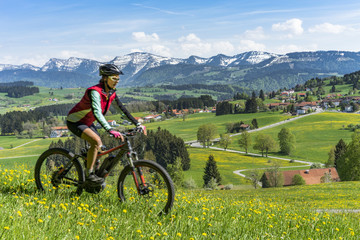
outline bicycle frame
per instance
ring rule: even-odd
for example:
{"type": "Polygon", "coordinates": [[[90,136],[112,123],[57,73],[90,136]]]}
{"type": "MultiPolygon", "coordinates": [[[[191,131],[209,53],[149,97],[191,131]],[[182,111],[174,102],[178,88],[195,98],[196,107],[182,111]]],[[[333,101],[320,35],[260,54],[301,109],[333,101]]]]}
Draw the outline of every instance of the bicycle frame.
{"type": "MultiPolygon", "coordinates": [[[[110,153],[120,149],[119,153],[115,156],[117,163],[112,166],[109,170],[104,177],[106,178],[109,174],[113,167],[118,164],[118,162],[122,156],[126,153],[127,153],[128,164],[129,164],[132,170],[132,174],[137,190],[139,194],[142,194],[142,190],[141,190],[140,186],[145,186],[146,184],[141,168],[137,169],[138,174],[141,181],[141,184],[139,184],[138,178],[136,172],[133,162],[134,160],[138,160],[137,152],[133,151],[133,150],[130,142],[127,136],[124,136],[124,137],[126,141],[122,144],[113,148],[98,153],[97,159],[98,159],[103,156],[110,154],[110,153]]],[[[105,164],[103,162],[101,165],[105,164]]]]}

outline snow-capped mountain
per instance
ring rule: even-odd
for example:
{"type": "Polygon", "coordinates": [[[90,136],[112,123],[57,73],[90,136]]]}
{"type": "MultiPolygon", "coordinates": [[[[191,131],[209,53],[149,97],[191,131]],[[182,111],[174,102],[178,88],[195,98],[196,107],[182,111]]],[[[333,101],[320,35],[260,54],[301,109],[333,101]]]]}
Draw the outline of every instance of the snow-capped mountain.
{"type": "MultiPolygon", "coordinates": [[[[360,70],[360,52],[333,51],[299,52],[284,54],[278,54],[256,51],[251,51],[232,56],[228,56],[221,54],[208,58],[202,58],[195,55],[185,59],[165,57],[143,52],[138,52],[116,57],[107,63],[116,64],[124,73],[122,80],[123,85],[132,86],[154,84],[165,84],[216,83],[245,85],[252,88],[261,87],[265,89],[288,87],[297,83],[301,83],[313,77],[322,77],[334,74],[341,75],[360,70]]],[[[98,73],[99,66],[106,63],[101,61],[72,57],[68,59],[51,58],[43,67],[38,67],[27,64],[19,65],[0,64],[0,82],[4,82],[24,80],[33,81],[36,85],[70,86],[84,85],[97,82],[99,78],[98,73]],[[48,79],[57,79],[50,83],[48,79]]]]}

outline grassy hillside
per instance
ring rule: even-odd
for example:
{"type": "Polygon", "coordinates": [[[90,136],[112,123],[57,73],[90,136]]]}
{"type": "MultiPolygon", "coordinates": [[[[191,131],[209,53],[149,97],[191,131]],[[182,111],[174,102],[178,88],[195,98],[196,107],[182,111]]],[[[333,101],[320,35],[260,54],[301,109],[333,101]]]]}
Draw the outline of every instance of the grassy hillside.
{"type": "MultiPolygon", "coordinates": [[[[185,180],[193,178],[198,185],[198,187],[202,187],[203,183],[204,183],[203,179],[204,171],[205,166],[210,154],[214,156],[215,161],[217,162],[217,166],[222,178],[222,185],[231,184],[235,185],[250,184],[247,180],[240,176],[233,173],[233,171],[237,170],[248,169],[263,168],[267,168],[271,166],[271,162],[269,162],[267,158],[251,156],[223,151],[214,150],[210,149],[194,148],[188,148],[190,155],[191,161],[191,165],[190,170],[184,172],[185,176],[185,180]]],[[[300,166],[304,164],[292,163],[288,161],[279,161],[282,167],[289,167],[300,166]]],[[[304,166],[304,168],[308,169],[308,166],[304,166]]]]}
{"type": "MultiPolygon", "coordinates": [[[[308,161],[325,163],[328,158],[328,152],[330,151],[331,147],[336,145],[338,141],[342,138],[345,142],[349,142],[353,133],[349,130],[343,128],[350,124],[358,124],[360,120],[360,114],[344,113],[338,113],[327,112],[305,117],[298,120],[289,122],[285,124],[261,131],[262,133],[271,135],[278,142],[278,134],[283,127],[289,128],[296,138],[296,150],[291,154],[290,158],[299,159],[308,161]]],[[[240,149],[237,143],[239,136],[233,138],[233,142],[230,148],[236,149],[240,149]]],[[[253,137],[253,144],[256,135],[260,133],[251,133],[253,137]]],[[[271,153],[271,155],[278,156],[283,156],[275,152],[271,153]]],[[[259,153],[255,149],[249,151],[259,153]]]]}
{"type": "Polygon", "coordinates": [[[215,191],[207,191],[199,190],[191,191],[178,189],[173,210],[169,215],[160,217],[155,216],[150,212],[144,212],[135,202],[119,203],[114,186],[107,186],[106,190],[97,195],[85,193],[79,197],[66,195],[58,195],[54,192],[43,194],[36,191],[32,173],[23,166],[10,169],[0,166],[0,238],[5,239],[156,239],[309,239],[357,239],[360,235],[359,215],[356,211],[360,208],[360,182],[349,182],[271,189],[215,191]]]}
{"type": "Polygon", "coordinates": [[[186,141],[193,140],[197,140],[197,131],[200,125],[205,124],[212,124],[216,125],[218,133],[217,137],[219,137],[219,134],[226,132],[226,124],[229,123],[239,122],[242,121],[247,124],[250,124],[253,119],[256,118],[258,123],[259,127],[262,127],[274,123],[285,120],[290,117],[289,116],[281,114],[278,112],[261,112],[263,113],[249,114],[237,114],[217,116],[213,113],[203,113],[188,115],[185,121],[181,118],[163,121],[159,122],[155,122],[146,124],[147,128],[151,130],[157,129],[159,127],[164,128],[168,130],[173,134],[184,139],[186,141]]]}

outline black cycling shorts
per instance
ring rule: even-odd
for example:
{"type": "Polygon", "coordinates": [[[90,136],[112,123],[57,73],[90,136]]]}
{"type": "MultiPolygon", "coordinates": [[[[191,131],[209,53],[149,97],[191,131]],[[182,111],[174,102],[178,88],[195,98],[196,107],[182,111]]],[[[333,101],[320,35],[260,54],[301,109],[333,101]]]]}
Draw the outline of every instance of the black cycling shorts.
{"type": "Polygon", "coordinates": [[[84,130],[88,128],[89,128],[93,131],[98,135],[99,135],[98,131],[97,131],[95,126],[93,123],[91,126],[87,126],[87,125],[81,122],[74,122],[66,121],[68,129],[74,134],[79,137],[81,138],[81,136],[84,130]]]}

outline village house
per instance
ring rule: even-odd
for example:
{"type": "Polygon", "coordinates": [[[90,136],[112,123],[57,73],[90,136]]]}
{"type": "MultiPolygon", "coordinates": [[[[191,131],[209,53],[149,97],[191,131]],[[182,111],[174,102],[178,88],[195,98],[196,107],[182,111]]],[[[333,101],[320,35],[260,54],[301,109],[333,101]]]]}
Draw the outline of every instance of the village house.
{"type": "Polygon", "coordinates": [[[137,120],[140,124],[143,124],[144,123],[144,119],[140,117],[134,117],[136,121],[137,120]]]}
{"type": "Polygon", "coordinates": [[[295,104],[295,107],[297,110],[302,109],[306,111],[309,109],[314,110],[316,109],[318,105],[317,102],[300,102],[302,103],[295,104]]]}
{"type": "Polygon", "coordinates": [[[162,118],[162,116],[160,115],[149,115],[143,118],[144,120],[144,122],[149,122],[153,119],[155,121],[161,120],[162,118]]]}
{"type": "Polygon", "coordinates": [[[240,126],[240,130],[245,131],[251,130],[250,129],[250,125],[246,124],[241,124],[240,126]]]}
{"type": "Polygon", "coordinates": [[[68,132],[68,128],[65,126],[59,126],[57,127],[52,127],[51,129],[50,138],[54,138],[61,137],[65,135],[67,135],[68,132]]]}
{"type": "Polygon", "coordinates": [[[273,103],[267,104],[268,108],[271,109],[278,107],[278,108],[283,109],[287,107],[287,106],[291,104],[290,102],[283,102],[279,103],[273,103]]]}
{"type": "MultiPolygon", "coordinates": [[[[324,183],[329,182],[336,182],[340,181],[339,175],[338,174],[336,168],[332,167],[334,168],[311,169],[307,170],[297,170],[283,171],[282,174],[284,178],[284,181],[283,186],[290,186],[294,185],[293,183],[293,179],[296,174],[300,175],[305,181],[305,184],[308,185],[324,183]]],[[[260,180],[264,188],[269,187],[271,187],[271,177],[270,172],[265,172],[260,180]]]]}

